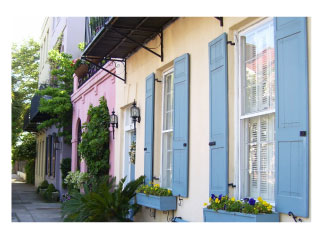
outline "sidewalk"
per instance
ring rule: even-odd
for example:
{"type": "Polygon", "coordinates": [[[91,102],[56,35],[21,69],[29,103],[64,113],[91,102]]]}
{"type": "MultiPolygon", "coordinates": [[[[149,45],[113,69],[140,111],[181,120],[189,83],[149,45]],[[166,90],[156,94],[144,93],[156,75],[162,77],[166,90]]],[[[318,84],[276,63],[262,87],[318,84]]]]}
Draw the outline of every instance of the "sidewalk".
{"type": "Polygon", "coordinates": [[[12,178],[12,222],[62,222],[61,217],[61,212],[60,208],[62,203],[48,203],[43,200],[36,192],[36,188],[34,185],[26,184],[20,177],[13,173],[12,178]]]}

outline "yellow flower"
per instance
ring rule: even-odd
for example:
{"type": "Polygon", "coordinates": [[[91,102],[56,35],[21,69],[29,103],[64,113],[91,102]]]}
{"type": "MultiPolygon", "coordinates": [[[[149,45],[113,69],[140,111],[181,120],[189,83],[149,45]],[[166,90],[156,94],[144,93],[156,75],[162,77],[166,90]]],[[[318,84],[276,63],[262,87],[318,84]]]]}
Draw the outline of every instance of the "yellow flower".
{"type": "Polygon", "coordinates": [[[233,201],[234,203],[235,200],[234,196],[233,198],[232,196],[231,201],[233,201]]]}
{"type": "Polygon", "coordinates": [[[262,197],[258,197],[258,201],[260,202],[264,202],[263,201],[262,197]]]}
{"type": "Polygon", "coordinates": [[[212,200],[211,196],[209,199],[209,202],[213,201],[212,200]]]}
{"type": "Polygon", "coordinates": [[[207,203],[204,203],[203,206],[207,206],[207,203]]]}
{"type": "Polygon", "coordinates": [[[155,184],[154,186],[156,187],[160,187],[159,184],[155,184]]]}
{"type": "Polygon", "coordinates": [[[168,194],[172,193],[170,192],[172,191],[168,189],[167,192],[168,190],[168,194]]]}
{"type": "Polygon", "coordinates": [[[215,203],[220,203],[220,201],[217,197],[215,200],[215,203]]]}
{"type": "Polygon", "coordinates": [[[146,191],[143,192],[146,194],[146,191]]]}
{"type": "Polygon", "coordinates": [[[269,204],[265,201],[263,201],[263,205],[267,207],[269,204]]]}

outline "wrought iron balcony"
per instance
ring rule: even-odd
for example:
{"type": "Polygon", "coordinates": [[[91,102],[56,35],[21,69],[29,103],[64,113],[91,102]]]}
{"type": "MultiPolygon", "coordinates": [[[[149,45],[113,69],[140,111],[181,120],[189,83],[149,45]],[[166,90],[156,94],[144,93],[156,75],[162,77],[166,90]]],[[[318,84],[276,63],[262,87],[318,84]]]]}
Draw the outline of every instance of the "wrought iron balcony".
{"type": "Polygon", "coordinates": [[[110,21],[109,20],[113,17],[86,17],[85,20],[85,47],[87,47],[101,31],[106,23],[110,21]]]}
{"type": "Polygon", "coordinates": [[[89,64],[88,67],[88,72],[84,77],[80,78],[78,76],[78,88],[79,88],[89,79],[98,71],[100,70],[100,67],[104,66],[106,64],[106,60],[103,60],[96,63],[98,65],[89,64]]]}

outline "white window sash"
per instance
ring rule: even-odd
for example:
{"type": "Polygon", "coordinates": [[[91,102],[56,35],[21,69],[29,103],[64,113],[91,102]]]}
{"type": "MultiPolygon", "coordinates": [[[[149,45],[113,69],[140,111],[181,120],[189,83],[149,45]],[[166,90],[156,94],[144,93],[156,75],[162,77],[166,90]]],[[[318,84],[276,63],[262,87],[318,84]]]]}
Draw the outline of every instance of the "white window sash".
{"type": "MultiPolygon", "coordinates": [[[[165,95],[168,95],[169,92],[166,93],[165,90],[165,78],[167,74],[172,73],[174,72],[174,68],[171,68],[169,69],[163,73],[162,77],[163,82],[162,83],[162,107],[161,114],[162,112],[161,123],[161,135],[160,154],[160,178],[159,178],[161,187],[164,187],[163,183],[163,147],[164,141],[163,136],[164,138],[164,133],[168,133],[173,131],[173,129],[170,129],[164,130],[164,122],[165,114],[164,116],[165,104],[165,95]]],[[[173,94],[174,96],[174,93],[173,94]]]]}
{"type": "MultiPolygon", "coordinates": [[[[241,158],[243,154],[245,145],[242,139],[243,139],[245,128],[245,120],[254,117],[275,113],[275,109],[270,109],[258,112],[246,114],[242,115],[243,109],[243,105],[242,98],[242,91],[241,93],[242,85],[242,72],[240,68],[241,58],[241,46],[239,40],[240,34],[248,31],[253,29],[253,26],[256,27],[272,19],[270,17],[259,22],[257,22],[244,30],[234,32],[234,39],[235,43],[234,54],[237,56],[234,56],[234,68],[235,72],[234,89],[235,96],[234,101],[235,105],[234,107],[235,117],[234,122],[235,128],[234,135],[235,139],[234,145],[235,149],[234,158],[235,169],[234,178],[234,183],[236,184],[236,188],[234,190],[234,195],[237,199],[241,199],[241,194],[243,194],[242,187],[242,168],[246,168],[242,165],[249,162],[244,162],[241,158]]],[[[274,201],[267,201],[274,207],[275,203],[274,201]]]]}

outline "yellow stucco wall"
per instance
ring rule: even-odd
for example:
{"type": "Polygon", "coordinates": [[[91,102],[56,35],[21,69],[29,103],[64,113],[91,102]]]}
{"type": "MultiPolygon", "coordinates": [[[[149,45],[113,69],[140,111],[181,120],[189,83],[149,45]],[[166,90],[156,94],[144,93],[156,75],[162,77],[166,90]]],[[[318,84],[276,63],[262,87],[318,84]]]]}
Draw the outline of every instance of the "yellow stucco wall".
{"type": "Polygon", "coordinates": [[[45,161],[46,143],[46,136],[45,131],[44,131],[37,133],[37,140],[36,138],[37,144],[37,155],[35,165],[35,186],[37,187],[44,181],[45,177],[45,161]]]}
{"type": "MultiPolygon", "coordinates": [[[[119,128],[115,131],[116,145],[115,175],[118,181],[123,175],[123,110],[131,104],[135,99],[141,111],[142,121],[137,124],[136,153],[136,166],[135,173],[136,177],[144,174],[144,151],[145,97],[145,78],[154,71],[157,79],[162,80],[162,73],[172,66],[174,59],[186,53],[190,53],[190,88],[189,163],[189,197],[183,199],[182,205],[178,207],[173,216],[179,216],[188,221],[203,221],[202,204],[208,201],[209,187],[209,150],[208,146],[209,136],[209,76],[208,43],[224,32],[228,33],[228,40],[234,41],[234,32],[242,29],[263,19],[261,18],[224,17],[224,27],[220,27],[219,21],[212,17],[181,17],[164,30],[164,59],[162,63],[160,58],[143,49],[139,50],[127,60],[127,81],[125,85],[121,80],[116,80],[116,106],[115,110],[119,111],[119,128]]],[[[228,82],[229,112],[229,181],[234,182],[234,167],[235,141],[234,116],[235,100],[234,47],[228,45],[228,72],[229,78],[228,82]]],[[[155,82],[154,163],[154,176],[159,177],[160,169],[162,93],[162,83],[155,82]]],[[[155,219],[150,217],[149,209],[143,208],[135,217],[135,221],[166,221],[167,215],[157,210],[155,219]]],[[[153,48],[158,47],[155,51],[160,53],[160,38],[158,37],[148,43],[147,47],[153,48]]],[[[286,215],[281,214],[281,221],[294,221],[286,215]]],[[[121,66],[117,68],[118,75],[124,71],[121,66]]],[[[230,188],[229,195],[234,197],[234,190],[230,188]]],[[[308,33],[310,36],[310,19],[308,19],[308,33]]],[[[303,219],[307,222],[311,219],[303,219]]]]}

